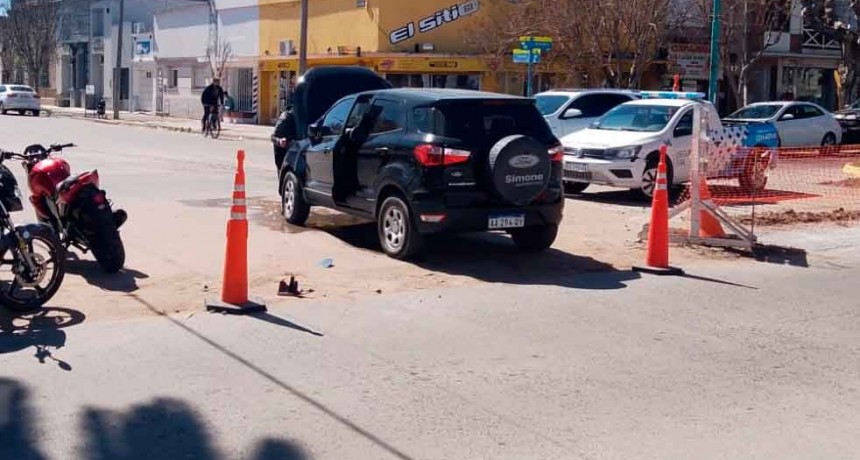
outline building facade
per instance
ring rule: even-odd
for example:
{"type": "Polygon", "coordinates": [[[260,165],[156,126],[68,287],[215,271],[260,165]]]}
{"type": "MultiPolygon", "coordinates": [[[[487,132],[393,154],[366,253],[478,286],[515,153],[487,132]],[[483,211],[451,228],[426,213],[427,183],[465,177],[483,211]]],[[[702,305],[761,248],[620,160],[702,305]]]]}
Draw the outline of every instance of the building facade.
{"type": "Polygon", "coordinates": [[[147,102],[146,111],[196,119],[202,115],[200,97],[203,89],[218,75],[225,89],[237,102],[237,111],[247,119],[253,119],[253,78],[258,54],[259,32],[257,0],[213,0],[207,1],[178,0],[154,12],[153,31],[135,35],[135,71],[139,82],[136,89],[147,102]]]}

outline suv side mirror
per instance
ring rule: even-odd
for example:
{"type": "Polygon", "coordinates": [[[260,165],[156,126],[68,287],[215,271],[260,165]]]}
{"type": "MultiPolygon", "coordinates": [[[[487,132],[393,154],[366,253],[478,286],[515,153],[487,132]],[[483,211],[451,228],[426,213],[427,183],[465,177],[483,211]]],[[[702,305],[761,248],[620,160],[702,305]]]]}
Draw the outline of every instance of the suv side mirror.
{"type": "Polygon", "coordinates": [[[568,109],[562,114],[561,119],[569,119],[581,117],[584,114],[581,110],[573,108],[569,109],[568,109]]]}
{"type": "Polygon", "coordinates": [[[319,140],[321,136],[320,125],[317,123],[313,123],[308,126],[308,135],[309,139],[315,141],[319,140]]]}
{"type": "Polygon", "coordinates": [[[788,121],[796,119],[794,118],[796,117],[792,114],[784,114],[780,119],[780,121],[788,121]]]}

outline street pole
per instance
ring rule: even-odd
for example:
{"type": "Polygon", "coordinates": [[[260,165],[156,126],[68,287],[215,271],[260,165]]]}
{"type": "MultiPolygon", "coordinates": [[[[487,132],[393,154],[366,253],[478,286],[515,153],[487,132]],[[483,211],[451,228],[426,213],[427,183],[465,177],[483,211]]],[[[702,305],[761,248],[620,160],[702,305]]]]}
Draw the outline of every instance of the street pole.
{"type": "Polygon", "coordinates": [[[113,120],[119,120],[119,106],[121,79],[122,58],[123,36],[124,29],[123,25],[124,19],[124,6],[125,0],[120,0],[119,13],[119,18],[116,57],[116,63],[113,74],[113,120]]]}
{"type": "Polygon", "coordinates": [[[532,83],[533,75],[532,66],[532,62],[534,58],[534,50],[530,48],[528,51],[527,70],[527,97],[531,97],[533,90],[532,83]]]}
{"type": "Polygon", "coordinates": [[[713,14],[711,26],[710,63],[709,88],[709,100],[716,106],[718,102],[718,93],[719,63],[719,49],[721,29],[720,21],[721,9],[721,0],[713,0],[713,14]]]}
{"type": "Polygon", "coordinates": [[[303,75],[307,69],[307,55],[308,25],[308,16],[309,0],[302,0],[301,3],[300,37],[299,52],[299,76],[303,75]]]}

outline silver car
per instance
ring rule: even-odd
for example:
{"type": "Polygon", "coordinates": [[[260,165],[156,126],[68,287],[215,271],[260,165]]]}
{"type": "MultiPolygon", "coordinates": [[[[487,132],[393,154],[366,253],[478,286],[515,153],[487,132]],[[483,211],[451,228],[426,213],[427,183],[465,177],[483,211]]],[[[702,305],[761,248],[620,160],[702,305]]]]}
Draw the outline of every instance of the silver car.
{"type": "Polygon", "coordinates": [[[22,85],[0,85],[0,112],[4,115],[11,111],[16,111],[22,115],[29,113],[34,116],[39,116],[41,109],[41,102],[40,97],[30,86],[22,85]]]}

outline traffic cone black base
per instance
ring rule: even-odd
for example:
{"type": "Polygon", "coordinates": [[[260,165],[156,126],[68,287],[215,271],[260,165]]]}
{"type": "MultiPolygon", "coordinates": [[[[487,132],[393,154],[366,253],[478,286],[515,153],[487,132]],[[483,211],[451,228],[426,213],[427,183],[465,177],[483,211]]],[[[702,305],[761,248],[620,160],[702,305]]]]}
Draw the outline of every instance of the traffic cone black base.
{"type": "Polygon", "coordinates": [[[654,267],[633,266],[632,271],[654,275],[663,276],[683,276],[685,273],[683,269],[675,267],[660,268],[654,267]]]}
{"type": "Polygon", "coordinates": [[[212,299],[205,302],[206,311],[217,313],[239,315],[250,314],[262,312],[266,312],[267,308],[263,299],[259,298],[250,298],[248,301],[240,305],[229,304],[222,301],[212,299]]]}

